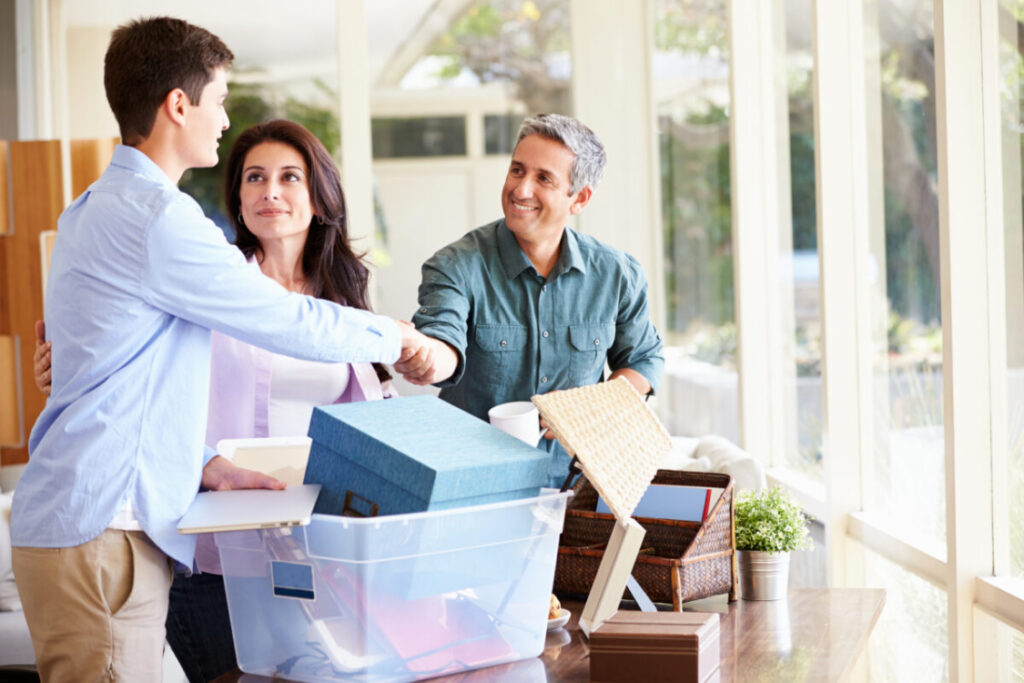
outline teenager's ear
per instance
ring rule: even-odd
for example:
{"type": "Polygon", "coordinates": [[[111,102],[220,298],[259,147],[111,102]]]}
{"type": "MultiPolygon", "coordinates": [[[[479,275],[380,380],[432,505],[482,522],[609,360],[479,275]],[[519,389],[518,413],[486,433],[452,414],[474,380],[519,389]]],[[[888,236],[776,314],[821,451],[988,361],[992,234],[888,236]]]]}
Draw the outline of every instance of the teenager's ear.
{"type": "Polygon", "coordinates": [[[190,101],[186,93],[180,88],[175,88],[168,93],[161,105],[161,111],[166,114],[170,121],[176,125],[183,126],[185,122],[185,113],[190,101]]]}
{"type": "Polygon", "coordinates": [[[570,214],[575,215],[582,211],[589,201],[592,195],[592,188],[588,185],[583,188],[577,193],[573,202],[570,208],[570,214]]]}

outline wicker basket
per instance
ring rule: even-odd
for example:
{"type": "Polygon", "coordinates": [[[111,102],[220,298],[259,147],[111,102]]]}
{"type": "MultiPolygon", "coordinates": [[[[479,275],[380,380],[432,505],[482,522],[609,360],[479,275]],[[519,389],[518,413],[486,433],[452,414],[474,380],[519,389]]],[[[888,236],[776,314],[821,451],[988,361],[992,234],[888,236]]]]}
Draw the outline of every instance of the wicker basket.
{"type": "MultiPolygon", "coordinates": [[[[737,573],[733,521],[733,482],[728,474],[659,470],[652,483],[666,485],[702,486],[725,489],[703,523],[651,518],[635,518],[646,530],[641,552],[633,568],[633,576],[653,601],[672,604],[675,610],[681,610],[681,603],[728,592],[730,601],[736,600],[737,573]]],[[[554,585],[555,592],[582,595],[589,594],[614,523],[614,515],[595,512],[598,494],[588,482],[584,482],[570,501],[559,546],[554,585]]]]}

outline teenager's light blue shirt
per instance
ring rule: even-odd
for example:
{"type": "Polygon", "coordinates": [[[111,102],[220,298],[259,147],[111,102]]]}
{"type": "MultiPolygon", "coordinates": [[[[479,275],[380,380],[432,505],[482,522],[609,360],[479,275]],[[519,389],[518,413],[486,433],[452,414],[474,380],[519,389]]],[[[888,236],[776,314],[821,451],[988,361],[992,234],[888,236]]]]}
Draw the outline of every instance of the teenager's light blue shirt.
{"type": "Polygon", "coordinates": [[[290,292],[246,264],[244,257],[203,214],[197,203],[178,189],[154,162],[136,149],[119,145],[105,174],[62,214],[52,257],[46,297],[46,333],[53,345],[52,393],[29,438],[30,459],[14,495],[12,514],[12,541],[14,546],[67,547],[84,543],[101,534],[128,498],[143,529],[166,554],[191,567],[195,537],[178,535],[176,525],[198,490],[202,468],[213,455],[203,444],[207,412],[211,328],[256,346],[312,361],[395,361],[400,349],[400,331],[390,319],[290,292]]]}

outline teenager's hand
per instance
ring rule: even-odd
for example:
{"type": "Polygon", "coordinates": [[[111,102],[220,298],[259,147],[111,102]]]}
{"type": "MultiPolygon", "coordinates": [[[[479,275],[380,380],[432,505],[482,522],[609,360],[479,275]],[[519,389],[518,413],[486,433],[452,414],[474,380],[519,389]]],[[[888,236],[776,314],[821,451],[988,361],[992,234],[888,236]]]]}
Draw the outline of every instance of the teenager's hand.
{"type": "Polygon", "coordinates": [[[50,395],[52,382],[51,373],[51,343],[45,340],[45,322],[36,320],[35,325],[36,338],[35,343],[35,349],[33,357],[34,365],[34,380],[37,387],[41,392],[48,396],[50,395]]]}
{"type": "Polygon", "coordinates": [[[211,490],[266,489],[282,490],[286,488],[286,484],[278,479],[257,471],[239,467],[226,458],[217,455],[203,469],[201,484],[203,488],[211,490]]]}

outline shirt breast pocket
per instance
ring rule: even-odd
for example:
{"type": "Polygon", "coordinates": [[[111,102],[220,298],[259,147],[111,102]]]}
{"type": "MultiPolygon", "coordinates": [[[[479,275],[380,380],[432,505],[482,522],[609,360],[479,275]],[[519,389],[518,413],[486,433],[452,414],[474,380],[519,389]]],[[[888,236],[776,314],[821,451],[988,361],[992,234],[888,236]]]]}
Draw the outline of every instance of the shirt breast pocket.
{"type": "Polygon", "coordinates": [[[614,339],[615,329],[614,323],[584,323],[569,325],[570,357],[570,379],[576,387],[596,383],[602,374],[608,351],[614,339]]]}
{"type": "MultiPolygon", "coordinates": [[[[480,365],[476,369],[466,368],[491,386],[499,386],[507,384],[525,370],[520,367],[522,360],[522,355],[527,339],[527,330],[526,326],[510,325],[478,325],[475,330],[474,339],[478,349],[480,365]]],[[[467,365],[475,360],[467,359],[467,365]]]]}

